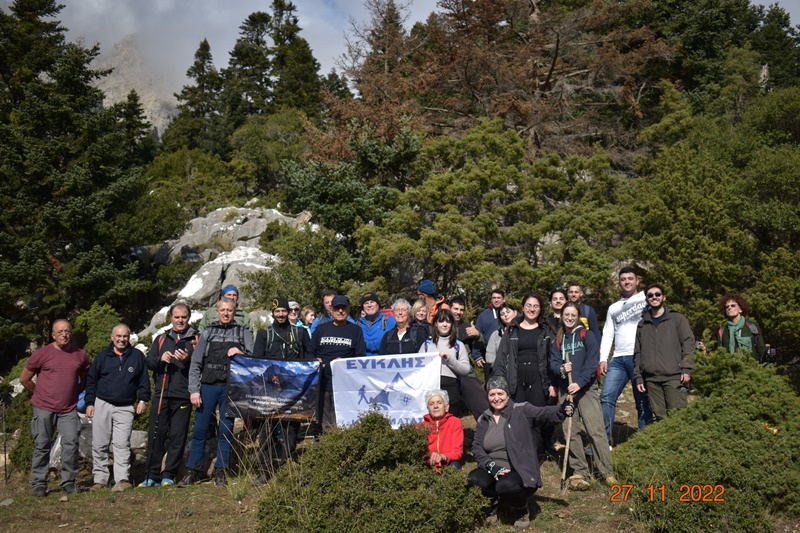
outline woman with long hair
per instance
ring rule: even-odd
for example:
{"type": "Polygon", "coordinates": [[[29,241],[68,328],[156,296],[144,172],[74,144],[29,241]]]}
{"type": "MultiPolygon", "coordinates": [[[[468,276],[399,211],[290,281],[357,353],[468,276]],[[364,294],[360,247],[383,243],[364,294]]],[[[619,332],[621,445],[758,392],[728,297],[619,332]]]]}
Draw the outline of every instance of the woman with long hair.
{"type": "MultiPolygon", "coordinates": [[[[466,346],[461,342],[457,341],[457,330],[455,326],[455,319],[450,309],[443,309],[438,311],[434,318],[431,339],[424,342],[418,352],[423,353],[438,353],[442,360],[441,373],[441,388],[447,392],[449,397],[451,406],[456,407],[461,399],[460,389],[458,379],[467,377],[471,368],[466,346]]],[[[457,417],[459,413],[454,413],[457,417]]]]}
{"type": "MultiPolygon", "coordinates": [[[[533,405],[543,407],[554,401],[557,394],[553,385],[554,377],[549,370],[549,359],[553,333],[542,319],[543,299],[535,293],[528,293],[523,300],[522,317],[513,322],[507,329],[501,340],[493,368],[493,376],[504,376],[508,382],[510,393],[515,402],[527,402],[533,405]]],[[[548,451],[551,446],[553,426],[535,427],[533,429],[537,448],[543,452],[548,451]]]]}
{"type": "MultiPolygon", "coordinates": [[[[599,346],[593,333],[585,328],[580,320],[581,314],[578,304],[570,302],[563,307],[561,315],[561,326],[551,349],[550,365],[553,372],[559,374],[559,401],[572,401],[577,414],[572,425],[582,421],[592,447],[594,463],[608,485],[616,483],[612,468],[611,455],[608,447],[597,383],[596,371],[599,360],[599,346]]],[[[586,490],[590,487],[587,479],[591,479],[591,471],[586,460],[583,443],[577,427],[573,427],[570,435],[568,460],[574,474],[569,478],[569,488],[573,490],[586,490]]],[[[568,427],[563,425],[564,435],[568,434],[568,427]]]]}

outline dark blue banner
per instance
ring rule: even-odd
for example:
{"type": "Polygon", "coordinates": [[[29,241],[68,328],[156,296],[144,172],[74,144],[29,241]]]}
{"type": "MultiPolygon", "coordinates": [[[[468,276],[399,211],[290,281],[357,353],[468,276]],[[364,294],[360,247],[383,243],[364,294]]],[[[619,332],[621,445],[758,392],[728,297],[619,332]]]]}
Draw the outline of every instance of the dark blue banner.
{"type": "Polygon", "coordinates": [[[238,355],[231,359],[226,416],[248,419],[271,417],[305,420],[313,418],[316,414],[318,394],[319,362],[315,360],[307,361],[251,358],[238,355]]]}

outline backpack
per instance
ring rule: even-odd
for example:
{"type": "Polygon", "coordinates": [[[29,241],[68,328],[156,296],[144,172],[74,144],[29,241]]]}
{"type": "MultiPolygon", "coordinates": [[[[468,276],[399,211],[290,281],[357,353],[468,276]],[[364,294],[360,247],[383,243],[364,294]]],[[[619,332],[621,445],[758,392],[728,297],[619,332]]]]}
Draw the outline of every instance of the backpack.
{"type": "Polygon", "coordinates": [[[589,328],[589,323],[588,318],[590,307],[586,304],[582,303],[580,304],[581,310],[581,316],[580,320],[584,327],[588,330],[589,328]]]}
{"type": "MultiPolygon", "coordinates": [[[[292,351],[291,354],[287,352],[286,357],[296,357],[300,354],[299,343],[298,326],[292,325],[289,332],[290,336],[288,344],[292,351]]],[[[267,342],[266,344],[268,350],[276,336],[274,328],[271,325],[267,330],[267,342]]],[[[286,344],[286,340],[279,336],[278,337],[286,344]]]]}
{"type": "MultiPolygon", "coordinates": [[[[458,340],[456,339],[455,343],[454,343],[453,347],[456,353],[457,357],[460,351],[460,345],[458,340]]],[[[428,352],[428,348],[431,343],[431,339],[429,337],[425,342],[425,352],[428,352]]]]}
{"type": "MultiPolygon", "coordinates": [[[[587,329],[583,328],[579,330],[579,337],[581,341],[585,343],[587,329]]],[[[561,351],[561,342],[556,334],[555,342],[556,346],[559,351],[561,351]]]]}

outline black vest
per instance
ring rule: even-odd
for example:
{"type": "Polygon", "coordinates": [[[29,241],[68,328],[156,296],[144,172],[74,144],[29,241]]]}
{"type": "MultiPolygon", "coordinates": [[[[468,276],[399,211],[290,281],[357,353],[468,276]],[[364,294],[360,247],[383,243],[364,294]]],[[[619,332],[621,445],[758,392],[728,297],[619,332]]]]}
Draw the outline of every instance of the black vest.
{"type": "Polygon", "coordinates": [[[206,353],[204,360],[201,378],[201,383],[210,385],[214,385],[227,383],[229,367],[229,358],[227,354],[230,348],[236,347],[244,351],[244,340],[241,326],[235,325],[232,327],[212,326],[214,330],[207,340],[206,353]]]}

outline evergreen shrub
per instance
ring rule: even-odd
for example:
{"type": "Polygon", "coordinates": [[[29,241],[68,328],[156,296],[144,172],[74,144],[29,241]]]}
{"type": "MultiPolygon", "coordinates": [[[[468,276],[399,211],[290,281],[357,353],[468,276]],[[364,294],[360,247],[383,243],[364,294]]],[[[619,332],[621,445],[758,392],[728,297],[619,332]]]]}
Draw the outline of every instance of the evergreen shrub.
{"type": "Polygon", "coordinates": [[[6,429],[7,433],[12,434],[19,430],[19,435],[13,448],[9,453],[9,460],[15,469],[21,471],[29,471],[31,467],[33,451],[33,438],[31,432],[31,422],[33,415],[33,407],[30,401],[30,394],[26,392],[22,392],[13,398],[6,410],[6,429]]]}
{"type": "Polygon", "coordinates": [[[730,354],[723,349],[699,358],[691,381],[700,395],[690,406],[651,426],[614,451],[615,469],[621,483],[633,484],[628,501],[633,504],[635,516],[654,531],[773,531],[773,516],[800,517],[800,464],[796,458],[800,447],[800,401],[785,377],[778,375],[773,367],[761,365],[743,353],[730,354]],[[724,502],[678,501],[688,491],[680,485],[722,485],[724,502]],[[655,486],[655,501],[651,501],[647,486],[655,486]],[[664,486],[665,501],[661,501],[660,485],[664,486]]]}
{"type": "Polygon", "coordinates": [[[477,488],[467,488],[465,472],[446,467],[441,476],[425,464],[427,441],[425,433],[409,425],[392,431],[389,421],[376,411],[365,415],[352,428],[330,431],[301,456],[298,463],[290,462],[280,469],[266,487],[259,506],[259,531],[374,532],[444,531],[449,532],[471,531],[483,520],[482,508],[486,502],[477,488]]]}

